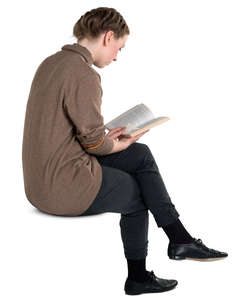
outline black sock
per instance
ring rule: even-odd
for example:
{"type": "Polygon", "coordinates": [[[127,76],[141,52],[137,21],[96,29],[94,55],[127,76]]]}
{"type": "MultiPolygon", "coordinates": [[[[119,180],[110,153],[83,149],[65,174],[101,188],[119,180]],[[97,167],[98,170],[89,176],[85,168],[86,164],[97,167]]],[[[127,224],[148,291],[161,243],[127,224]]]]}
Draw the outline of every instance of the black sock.
{"type": "Polygon", "coordinates": [[[146,269],[146,258],[142,259],[136,260],[127,259],[128,271],[128,278],[134,281],[141,282],[146,281],[148,277],[148,272],[146,269]]]}
{"type": "Polygon", "coordinates": [[[193,237],[190,235],[181,222],[178,217],[176,222],[169,224],[163,227],[162,227],[165,232],[167,235],[171,243],[189,243],[193,241],[193,237]]]}

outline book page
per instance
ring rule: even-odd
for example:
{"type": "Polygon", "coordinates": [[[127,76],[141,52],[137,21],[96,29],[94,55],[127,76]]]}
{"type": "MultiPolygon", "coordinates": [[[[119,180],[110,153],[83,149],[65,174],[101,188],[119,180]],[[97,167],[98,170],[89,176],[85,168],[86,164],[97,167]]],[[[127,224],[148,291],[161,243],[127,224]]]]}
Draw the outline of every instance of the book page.
{"type": "Polygon", "coordinates": [[[141,103],[141,104],[135,106],[117,117],[105,125],[106,128],[111,129],[122,126],[126,126],[127,127],[124,133],[124,134],[128,134],[136,129],[141,127],[141,125],[155,118],[151,111],[145,104],[141,103]]]}
{"type": "Polygon", "coordinates": [[[140,128],[143,128],[148,126],[149,125],[154,124],[152,123],[157,123],[157,124],[161,122],[163,120],[167,118],[168,117],[160,117],[156,118],[153,118],[155,119],[146,122],[142,124],[141,124],[140,128]]]}
{"type": "Polygon", "coordinates": [[[128,134],[127,135],[131,137],[132,137],[141,133],[145,131],[160,125],[166,122],[171,118],[167,117],[159,117],[157,118],[156,118],[143,124],[144,125],[140,127],[142,128],[136,128],[138,129],[134,130],[128,134]]]}

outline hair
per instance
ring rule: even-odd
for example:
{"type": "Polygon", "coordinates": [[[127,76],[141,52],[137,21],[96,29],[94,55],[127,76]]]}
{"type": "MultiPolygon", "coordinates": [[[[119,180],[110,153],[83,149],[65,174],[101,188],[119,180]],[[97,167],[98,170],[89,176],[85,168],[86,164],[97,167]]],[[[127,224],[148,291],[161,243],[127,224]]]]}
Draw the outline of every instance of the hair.
{"type": "Polygon", "coordinates": [[[122,37],[127,34],[131,34],[129,28],[121,14],[113,8],[103,7],[99,7],[86,12],[85,14],[81,16],[79,20],[76,23],[73,28],[73,34],[77,39],[78,41],[87,38],[91,38],[95,39],[101,34],[106,32],[110,30],[114,32],[114,39],[118,39],[122,37]]]}

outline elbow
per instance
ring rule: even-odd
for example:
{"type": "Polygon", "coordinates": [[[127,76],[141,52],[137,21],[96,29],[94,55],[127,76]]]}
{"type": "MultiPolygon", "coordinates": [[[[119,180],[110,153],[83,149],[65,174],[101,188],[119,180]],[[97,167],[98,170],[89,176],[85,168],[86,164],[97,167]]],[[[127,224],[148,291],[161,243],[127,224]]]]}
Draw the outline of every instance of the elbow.
{"type": "Polygon", "coordinates": [[[91,144],[82,144],[82,145],[87,153],[94,155],[98,155],[101,156],[111,154],[114,146],[114,140],[106,136],[103,137],[95,143],[91,144]]]}

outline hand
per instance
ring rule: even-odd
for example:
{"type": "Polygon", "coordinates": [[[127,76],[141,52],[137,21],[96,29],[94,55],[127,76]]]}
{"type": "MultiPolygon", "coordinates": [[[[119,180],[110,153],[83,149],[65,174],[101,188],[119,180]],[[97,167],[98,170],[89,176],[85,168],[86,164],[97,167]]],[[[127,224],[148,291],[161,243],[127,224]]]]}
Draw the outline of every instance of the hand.
{"type": "Polygon", "coordinates": [[[117,152],[125,149],[133,143],[135,142],[142,136],[147,132],[149,131],[149,129],[144,131],[136,136],[130,137],[122,134],[126,128],[127,127],[117,127],[119,128],[112,129],[107,135],[113,139],[115,140],[115,152],[117,152]],[[118,142],[117,140],[118,138],[118,142]]]}
{"type": "Polygon", "coordinates": [[[111,129],[107,135],[108,136],[113,139],[116,140],[117,140],[118,136],[120,136],[124,130],[127,128],[125,127],[116,127],[118,128],[111,129]]]}

